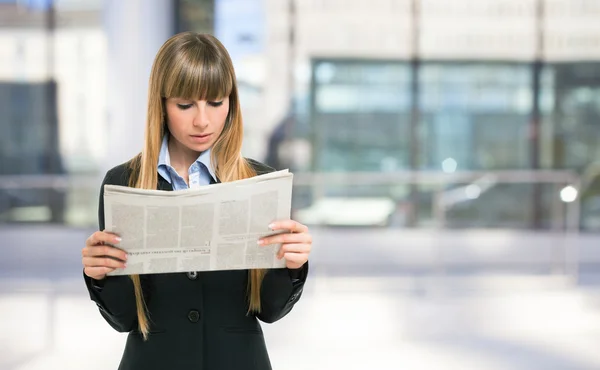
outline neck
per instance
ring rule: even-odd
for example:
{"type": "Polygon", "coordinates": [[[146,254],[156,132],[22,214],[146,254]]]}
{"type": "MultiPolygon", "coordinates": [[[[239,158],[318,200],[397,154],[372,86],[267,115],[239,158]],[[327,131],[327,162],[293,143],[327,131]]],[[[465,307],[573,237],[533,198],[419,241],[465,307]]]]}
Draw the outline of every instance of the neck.
{"type": "Polygon", "coordinates": [[[176,170],[183,169],[187,174],[187,169],[194,163],[200,154],[199,152],[196,152],[180,144],[177,140],[172,137],[169,137],[168,143],[169,155],[172,168],[173,166],[176,170]]]}

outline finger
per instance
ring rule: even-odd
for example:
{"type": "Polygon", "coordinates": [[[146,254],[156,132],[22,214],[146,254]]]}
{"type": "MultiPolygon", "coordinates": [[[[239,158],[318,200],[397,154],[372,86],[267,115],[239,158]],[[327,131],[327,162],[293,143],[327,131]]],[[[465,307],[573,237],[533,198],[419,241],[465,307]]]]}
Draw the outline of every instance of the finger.
{"type": "Polygon", "coordinates": [[[86,246],[92,246],[106,244],[110,244],[115,245],[121,242],[121,238],[118,236],[109,232],[97,231],[90,236],[86,241],[86,246]]]}
{"type": "Polygon", "coordinates": [[[126,252],[118,248],[106,245],[101,246],[96,246],[88,247],[84,248],[83,253],[84,253],[83,257],[92,257],[107,256],[115,258],[123,261],[127,261],[127,256],[126,252]]]}
{"type": "Polygon", "coordinates": [[[295,266],[295,268],[302,266],[308,259],[308,254],[294,253],[285,253],[284,256],[286,260],[286,266],[290,268],[290,265],[295,266]]]}
{"type": "Polygon", "coordinates": [[[270,224],[269,227],[273,230],[287,229],[288,230],[295,233],[304,233],[308,232],[308,227],[296,221],[292,220],[279,220],[281,221],[276,221],[270,224]]]}
{"type": "Polygon", "coordinates": [[[283,244],[277,254],[277,256],[280,260],[285,253],[306,253],[306,254],[310,253],[311,248],[310,244],[295,243],[293,244],[283,244]]]}
{"type": "Polygon", "coordinates": [[[121,268],[125,268],[126,266],[125,262],[115,259],[108,257],[84,257],[82,260],[84,267],[102,267],[121,268]]]}
{"type": "Polygon", "coordinates": [[[312,244],[312,236],[307,233],[287,233],[285,234],[280,234],[259,239],[258,244],[261,245],[269,245],[283,243],[303,243],[312,244]]]}
{"type": "Polygon", "coordinates": [[[104,267],[87,267],[84,269],[84,273],[91,278],[100,279],[104,278],[107,274],[115,270],[114,268],[104,267]]]}
{"type": "Polygon", "coordinates": [[[82,257],[110,256],[116,258],[126,260],[127,256],[126,252],[119,248],[108,245],[99,245],[95,246],[91,246],[85,247],[82,251],[82,257]]]}

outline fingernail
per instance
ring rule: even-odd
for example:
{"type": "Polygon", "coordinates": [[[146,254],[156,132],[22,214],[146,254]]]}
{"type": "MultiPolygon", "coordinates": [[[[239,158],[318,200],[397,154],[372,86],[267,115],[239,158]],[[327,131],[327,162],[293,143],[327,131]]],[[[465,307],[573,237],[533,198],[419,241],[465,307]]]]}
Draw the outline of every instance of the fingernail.
{"type": "Polygon", "coordinates": [[[271,229],[274,229],[275,227],[275,223],[272,223],[267,226],[271,229]]]}
{"type": "Polygon", "coordinates": [[[116,242],[120,242],[123,240],[119,237],[115,237],[116,242]]]}
{"type": "Polygon", "coordinates": [[[263,245],[264,244],[264,240],[258,240],[257,243],[259,245],[263,245]]]}

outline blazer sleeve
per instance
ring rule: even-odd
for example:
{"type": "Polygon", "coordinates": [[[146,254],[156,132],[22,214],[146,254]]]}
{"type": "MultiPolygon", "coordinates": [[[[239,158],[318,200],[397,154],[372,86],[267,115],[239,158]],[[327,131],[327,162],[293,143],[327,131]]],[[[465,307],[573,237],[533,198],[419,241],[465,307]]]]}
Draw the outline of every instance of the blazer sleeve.
{"type": "MultiPolygon", "coordinates": [[[[101,314],[108,323],[116,330],[120,332],[128,332],[137,328],[137,314],[133,282],[128,276],[108,276],[102,280],[96,280],[89,277],[84,273],[83,275],[91,300],[95,302],[101,314]]],[[[123,185],[115,181],[121,176],[115,176],[113,169],[106,174],[100,190],[99,208],[98,212],[99,218],[99,230],[103,231],[105,227],[104,220],[104,206],[103,197],[105,184],[114,184],[123,185]]]]}
{"type": "Polygon", "coordinates": [[[261,287],[261,311],[256,315],[260,320],[266,323],[272,323],[282,318],[288,314],[301,297],[308,273],[309,265],[308,260],[300,269],[292,270],[286,268],[282,269],[268,269],[261,287]]]}
{"type": "MultiPolygon", "coordinates": [[[[272,323],[286,316],[292,309],[296,303],[301,297],[309,269],[309,263],[307,262],[299,269],[291,270],[286,268],[280,269],[268,269],[261,286],[261,311],[257,314],[257,318],[266,323],[272,323]]],[[[248,161],[255,170],[257,175],[265,174],[275,171],[275,169],[252,159],[247,158],[248,161]]]]}

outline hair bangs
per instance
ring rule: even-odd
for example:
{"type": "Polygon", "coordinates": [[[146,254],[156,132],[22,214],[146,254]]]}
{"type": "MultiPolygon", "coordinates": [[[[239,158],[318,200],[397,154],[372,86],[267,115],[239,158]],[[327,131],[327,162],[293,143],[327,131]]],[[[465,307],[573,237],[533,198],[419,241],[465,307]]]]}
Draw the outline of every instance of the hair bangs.
{"type": "Polygon", "coordinates": [[[200,48],[192,48],[183,53],[178,53],[178,58],[173,59],[165,80],[164,85],[164,98],[180,98],[192,100],[204,100],[213,101],[222,99],[229,96],[233,87],[233,77],[216,55],[208,53],[200,48]]]}

